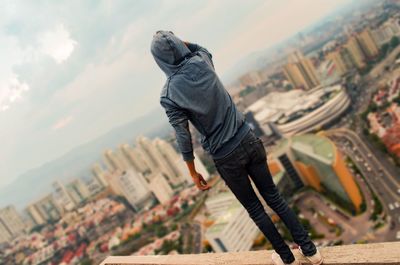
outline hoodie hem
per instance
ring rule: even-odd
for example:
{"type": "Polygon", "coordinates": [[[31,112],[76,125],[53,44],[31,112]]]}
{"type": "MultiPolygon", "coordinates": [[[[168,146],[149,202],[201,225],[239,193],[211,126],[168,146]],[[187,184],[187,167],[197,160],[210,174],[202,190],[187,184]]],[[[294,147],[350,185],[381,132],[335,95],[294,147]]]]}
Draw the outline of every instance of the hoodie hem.
{"type": "Polygon", "coordinates": [[[232,138],[221,147],[213,154],[211,154],[212,158],[215,160],[224,158],[226,156],[232,152],[239,145],[241,141],[247,134],[251,129],[251,128],[246,121],[245,121],[241,127],[239,129],[233,138],[232,138]]]}

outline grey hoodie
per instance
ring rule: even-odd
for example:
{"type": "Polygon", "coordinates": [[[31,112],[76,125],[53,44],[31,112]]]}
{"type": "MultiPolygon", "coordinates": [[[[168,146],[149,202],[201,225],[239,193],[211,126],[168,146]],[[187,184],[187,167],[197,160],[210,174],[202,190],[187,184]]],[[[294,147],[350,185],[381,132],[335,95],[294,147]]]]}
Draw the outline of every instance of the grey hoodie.
{"type": "Polygon", "coordinates": [[[169,31],[159,31],[154,35],[151,47],[151,52],[156,62],[166,75],[167,79],[160,96],[160,103],[165,110],[170,123],[176,131],[177,143],[185,161],[194,160],[191,136],[188,124],[189,120],[202,136],[201,143],[204,149],[211,154],[214,159],[221,159],[235,149],[239,144],[241,139],[247,134],[250,129],[242,114],[237,109],[228,93],[215,72],[211,54],[204,48],[196,44],[185,43],[169,31]]]}

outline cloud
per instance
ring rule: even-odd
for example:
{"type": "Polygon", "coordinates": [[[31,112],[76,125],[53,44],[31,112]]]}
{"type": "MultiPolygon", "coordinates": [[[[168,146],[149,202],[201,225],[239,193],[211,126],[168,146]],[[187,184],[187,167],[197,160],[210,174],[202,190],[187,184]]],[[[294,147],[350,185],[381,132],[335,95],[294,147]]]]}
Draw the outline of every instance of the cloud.
{"type": "Polygon", "coordinates": [[[57,121],[52,127],[53,130],[58,130],[63,128],[67,126],[73,119],[73,117],[72,116],[68,116],[66,117],[65,117],[57,121]]]}
{"type": "Polygon", "coordinates": [[[40,50],[45,54],[51,57],[59,64],[67,60],[72,53],[74,49],[77,44],[77,42],[70,37],[70,33],[66,30],[63,24],[58,24],[53,30],[47,31],[39,36],[39,43],[41,47],[40,50]]]}
{"type": "Polygon", "coordinates": [[[21,99],[22,97],[22,93],[29,90],[31,88],[25,82],[21,82],[15,74],[11,74],[11,76],[5,83],[1,84],[0,85],[0,110],[3,111],[9,109],[11,103],[13,103],[21,99]]]}

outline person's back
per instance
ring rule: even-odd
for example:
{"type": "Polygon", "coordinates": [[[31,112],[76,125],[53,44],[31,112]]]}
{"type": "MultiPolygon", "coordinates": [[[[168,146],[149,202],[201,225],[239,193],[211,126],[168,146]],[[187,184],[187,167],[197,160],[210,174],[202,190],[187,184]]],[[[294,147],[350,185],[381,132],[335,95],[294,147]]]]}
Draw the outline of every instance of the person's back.
{"type": "Polygon", "coordinates": [[[245,122],[243,115],[236,108],[230,96],[216,74],[214,68],[211,54],[205,49],[196,44],[184,43],[170,32],[163,31],[157,33],[153,41],[152,52],[158,64],[168,77],[165,85],[161,93],[160,103],[165,108],[171,123],[177,130],[177,140],[185,161],[193,158],[190,139],[185,120],[189,120],[202,136],[202,146],[215,158],[221,158],[234,149],[250,128],[245,122]]]}
{"type": "Polygon", "coordinates": [[[280,194],[273,180],[266,163],[266,152],[262,142],[253,132],[241,113],[236,108],[229,95],[216,75],[210,53],[199,45],[183,42],[170,31],[159,31],[154,35],[151,47],[151,51],[157,63],[167,76],[167,80],[162,90],[160,102],[164,108],[169,119],[170,124],[174,127],[179,148],[187,165],[194,182],[201,191],[211,188],[195,168],[191,135],[189,130],[188,121],[192,123],[202,135],[202,145],[212,156],[217,169],[221,177],[246,210],[257,226],[269,240],[278,254],[273,253],[272,259],[276,265],[300,265],[299,261],[295,260],[292,252],[279,233],[270,218],[266,213],[251,184],[249,175],[259,192],[270,208],[274,210],[283,221],[290,231],[295,241],[312,264],[321,264],[323,259],[310,239],[307,232],[300,223],[297,217],[280,194]]]}

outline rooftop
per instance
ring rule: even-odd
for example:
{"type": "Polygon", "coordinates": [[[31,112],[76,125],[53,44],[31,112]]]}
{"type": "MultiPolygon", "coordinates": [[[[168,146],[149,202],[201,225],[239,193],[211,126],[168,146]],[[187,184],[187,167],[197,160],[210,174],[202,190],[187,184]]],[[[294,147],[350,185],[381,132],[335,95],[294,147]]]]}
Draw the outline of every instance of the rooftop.
{"type": "Polygon", "coordinates": [[[238,211],[242,209],[242,208],[241,204],[237,201],[234,201],[224,213],[217,218],[215,222],[212,226],[208,228],[207,232],[208,234],[212,233],[216,233],[221,231],[228,223],[232,218],[233,215],[238,211]]]}
{"type": "Polygon", "coordinates": [[[334,157],[333,155],[335,150],[333,145],[331,141],[327,138],[323,136],[312,134],[299,134],[301,135],[296,135],[289,138],[285,138],[279,141],[275,147],[273,147],[273,151],[280,153],[280,150],[287,148],[287,145],[290,144],[292,149],[293,148],[299,149],[307,152],[312,153],[327,160],[331,161],[334,157]]]}
{"type": "Polygon", "coordinates": [[[293,143],[296,144],[303,144],[308,146],[313,149],[312,150],[313,153],[329,160],[332,160],[333,157],[334,147],[331,141],[327,138],[322,136],[311,134],[304,134],[302,135],[297,135],[293,137],[292,138],[293,143]]]}
{"type": "MultiPolygon", "coordinates": [[[[161,255],[139,256],[110,257],[101,263],[101,265],[126,265],[130,264],[141,265],[147,264],[158,265],[214,265],[218,264],[241,265],[273,265],[271,258],[271,251],[263,250],[258,251],[247,251],[241,252],[219,253],[186,254],[174,255],[161,255]]],[[[400,265],[400,242],[388,242],[386,243],[349,245],[322,248],[321,252],[325,259],[324,265],[385,265],[389,264],[400,265]]],[[[301,257],[297,250],[294,251],[295,256],[305,264],[309,264],[305,259],[301,257]]]]}
{"type": "Polygon", "coordinates": [[[284,124],[300,117],[314,110],[324,103],[330,100],[335,95],[343,89],[339,84],[335,86],[321,87],[309,91],[297,90],[293,90],[285,92],[271,92],[251,105],[246,110],[254,113],[257,121],[262,122],[266,120],[280,124],[284,124]]]}

